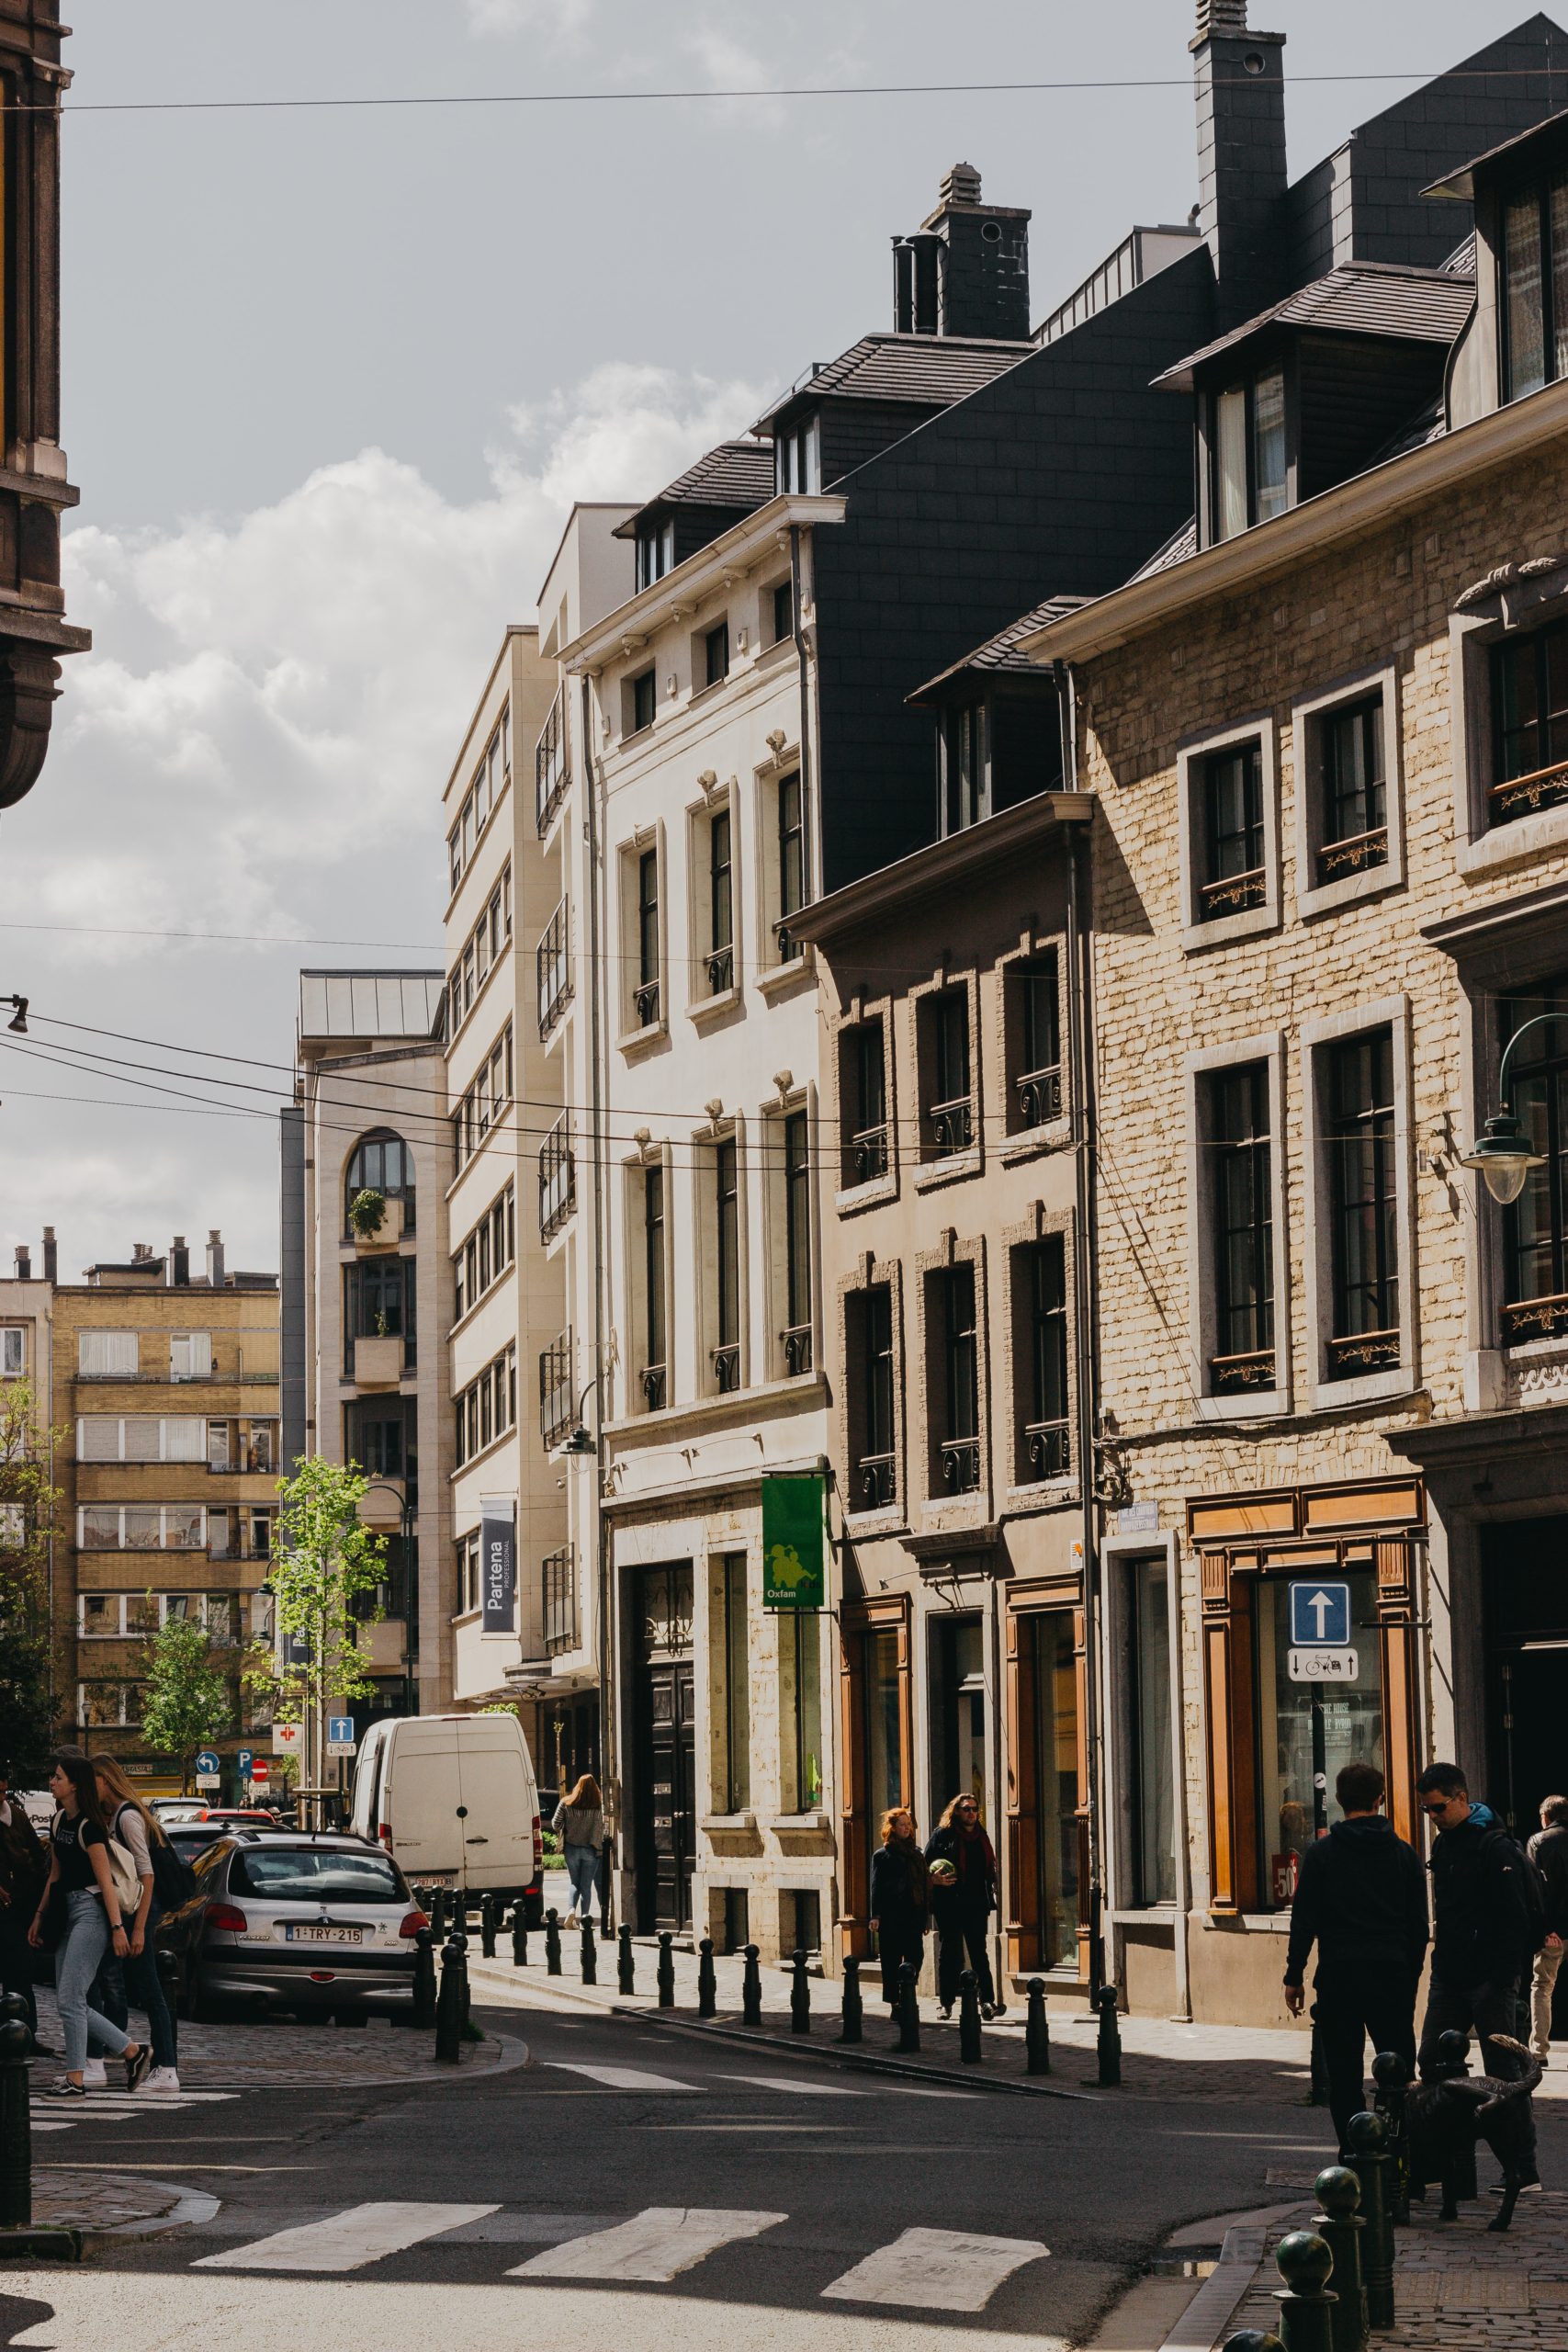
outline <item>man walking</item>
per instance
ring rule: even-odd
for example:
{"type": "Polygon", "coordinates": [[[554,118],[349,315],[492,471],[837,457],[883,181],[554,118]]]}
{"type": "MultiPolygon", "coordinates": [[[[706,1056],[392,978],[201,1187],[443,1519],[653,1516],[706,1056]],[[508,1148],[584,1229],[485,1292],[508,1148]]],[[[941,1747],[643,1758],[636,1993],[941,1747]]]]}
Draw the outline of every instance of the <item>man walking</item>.
{"type": "Polygon", "coordinates": [[[48,1862],[40,1842],[19,1800],[9,1796],[10,1767],[0,1759],[0,1991],[20,1994],[27,2006],[28,2025],[36,2037],[36,2007],[33,1990],[33,1956],[26,1939],[48,1869],[48,1862]]]}
{"type": "Polygon", "coordinates": [[[1418,1856],[1380,1813],[1386,1788],[1382,1773],[1370,1762],[1353,1761],[1338,1771],[1335,1793],[1344,1817],[1303,1852],[1293,1904],[1284,1984],[1288,2008],[1298,2017],[1304,2007],[1303,1971],[1315,1941],[1315,2020],[1328,2081],[1331,2113],[1341,2147],[1347,2143],[1349,2120],[1365,2107],[1365,2040],[1370,2034],[1373,2053],[1395,2050],[1415,2071],[1415,2002],[1428,1932],[1425,1874],[1418,1856]]]}
{"type": "Polygon", "coordinates": [[[1531,2001],[1533,2053],[1544,2067],[1549,2062],[1553,1995],[1564,1951],[1568,1947],[1568,1796],[1553,1795],[1542,1800],[1540,1809],[1541,1829],[1529,1840],[1528,1853],[1540,1872],[1545,1891],[1546,1935],[1540,1950],[1534,1955],[1531,2001]]]}

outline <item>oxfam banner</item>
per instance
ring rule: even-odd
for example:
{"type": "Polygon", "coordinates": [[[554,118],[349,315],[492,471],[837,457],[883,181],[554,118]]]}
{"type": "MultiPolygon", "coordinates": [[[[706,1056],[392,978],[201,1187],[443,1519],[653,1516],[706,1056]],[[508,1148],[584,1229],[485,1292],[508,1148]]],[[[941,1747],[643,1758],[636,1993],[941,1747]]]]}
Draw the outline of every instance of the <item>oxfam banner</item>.
{"type": "Polygon", "coordinates": [[[762,1483],[763,1605],[770,1610],[820,1611],[826,1603],[825,1478],[819,1475],[763,1477],[762,1483]]]}

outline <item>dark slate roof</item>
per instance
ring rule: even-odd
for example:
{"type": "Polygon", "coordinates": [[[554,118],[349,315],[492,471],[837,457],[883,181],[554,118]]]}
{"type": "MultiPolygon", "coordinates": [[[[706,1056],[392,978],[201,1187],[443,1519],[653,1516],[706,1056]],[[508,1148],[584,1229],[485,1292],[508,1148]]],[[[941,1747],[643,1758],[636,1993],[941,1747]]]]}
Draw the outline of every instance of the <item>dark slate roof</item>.
{"type": "Polygon", "coordinates": [[[1156,576],[1195,555],[1197,551],[1197,524],[1194,516],[1188,519],[1137,571],[1127,584],[1156,576]]]}
{"type": "Polygon", "coordinates": [[[1473,281],[1449,269],[1434,270],[1387,264],[1354,263],[1340,266],[1191,355],[1154,380],[1162,388],[1191,390],[1194,369],[1268,329],[1280,325],[1448,345],[1453,342],[1470,311],[1473,297],[1473,281]]]}
{"type": "Polygon", "coordinates": [[[803,397],[860,399],[944,408],[981,389],[1033,351],[1031,343],[885,333],[866,335],[836,359],[816,368],[774,401],[752,428],[755,433],[770,432],[775,418],[803,397]]]}
{"type": "Polygon", "coordinates": [[[614,537],[635,537],[639,517],[655,509],[679,503],[734,509],[739,515],[750,512],[774,495],[774,458],[771,445],[750,439],[722,442],[615,529],[614,537]]]}
{"type": "Polygon", "coordinates": [[[1568,122],[1568,109],[1562,109],[1472,159],[1457,170],[1425,188],[1421,194],[1430,198],[1449,198],[1471,200],[1474,196],[1474,174],[1550,130],[1562,129],[1568,122]]]}
{"type": "Polygon", "coordinates": [[[1092,600],[1083,594],[1063,594],[1043,602],[919,688],[908,700],[921,705],[947,682],[964,673],[991,674],[1008,673],[1041,679],[1045,673],[1021,650],[1022,639],[1092,600]]]}

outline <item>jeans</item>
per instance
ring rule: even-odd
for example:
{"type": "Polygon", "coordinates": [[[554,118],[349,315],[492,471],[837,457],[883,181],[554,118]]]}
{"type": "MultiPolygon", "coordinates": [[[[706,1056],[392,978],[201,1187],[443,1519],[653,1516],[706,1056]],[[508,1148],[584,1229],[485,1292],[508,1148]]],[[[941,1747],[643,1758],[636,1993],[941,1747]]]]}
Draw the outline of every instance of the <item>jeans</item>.
{"type": "Polygon", "coordinates": [[[97,1894],[75,1889],[65,1895],[67,1926],[54,1956],[56,1990],[65,2045],[65,2069],[73,2075],[84,2071],[90,2044],[111,2055],[121,2055],[129,2045],[129,2037],[118,2028],[88,2007],[88,1992],[110,1941],[108,1922],[97,1894]]]}
{"type": "Polygon", "coordinates": [[[1328,2085],[1329,2105],[1340,2148],[1347,2146],[1350,2118],[1366,2109],[1365,2086],[1366,2042],[1370,2038],[1373,2055],[1391,2050],[1402,2057],[1414,2078],[1416,2061],[1415,2005],[1417,1984],[1407,1980],[1404,1986],[1369,1966],[1360,1984],[1336,1981],[1320,1968],[1315,1980],[1314,2011],[1328,2085]]]}
{"type": "Polygon", "coordinates": [[[1532,2027],[1530,2039],[1534,2054],[1544,2065],[1549,2058],[1554,1989],[1567,1946],[1560,1943],[1555,1947],[1544,1946],[1534,1957],[1531,1996],[1532,2027]]]}
{"type": "MultiPolygon", "coordinates": [[[[1419,2064],[1423,2079],[1429,2079],[1436,2060],[1438,2038],[1446,2030],[1473,2031],[1480,2039],[1483,2071],[1505,2081],[1517,2078],[1522,2064],[1512,2052],[1495,2046],[1489,2037],[1497,2034],[1515,2035],[1518,1989],[1517,1976],[1470,1990],[1448,1986],[1433,1968],[1420,2041],[1419,2064]]],[[[1533,2166],[1535,2147],[1533,2112],[1527,2098],[1523,2103],[1527,2119],[1529,2159],[1533,2166]]]]}
{"type": "Polygon", "coordinates": [[[177,2067],[176,2030],[156,1963],[153,1937],[162,1910],[154,1898],[145,1924],[143,1949],[140,1955],[128,1954],[122,1962],[108,1949],[88,1998],[91,2005],[122,2030],[127,2026],[129,2011],[127,1995],[147,2017],[155,2067],[177,2067]]]}
{"type": "Polygon", "coordinates": [[[593,1846],[567,1843],[564,1849],[565,1864],[572,1890],[572,1907],[580,1918],[585,1920],[592,1917],[597,1899],[599,1860],[599,1849],[593,1846]]]}

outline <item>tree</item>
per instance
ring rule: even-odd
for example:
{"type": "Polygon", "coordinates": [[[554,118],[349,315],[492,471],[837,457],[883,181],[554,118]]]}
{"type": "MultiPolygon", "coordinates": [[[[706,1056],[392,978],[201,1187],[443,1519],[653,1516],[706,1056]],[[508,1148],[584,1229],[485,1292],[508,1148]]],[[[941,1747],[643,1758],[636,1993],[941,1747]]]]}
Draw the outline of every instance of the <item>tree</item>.
{"type": "Polygon", "coordinates": [[[178,1762],[183,1791],[188,1788],[197,1750],[231,1727],[235,1704],[231,1684],[217,1661],[217,1645],[209,1628],[197,1618],[171,1617],[144,1645],[147,1676],[141,1718],[141,1734],[147,1745],[178,1762]]]}
{"type": "Polygon", "coordinates": [[[17,1785],[41,1784],[46,1758],[56,1738],[58,1712],[50,1630],[50,1545],[61,1497],[49,1474],[53,1449],[68,1442],[68,1430],[49,1429],[39,1421],[36,1394],[29,1381],[19,1379],[0,1385],[0,1750],[10,1763],[17,1785]]]}

